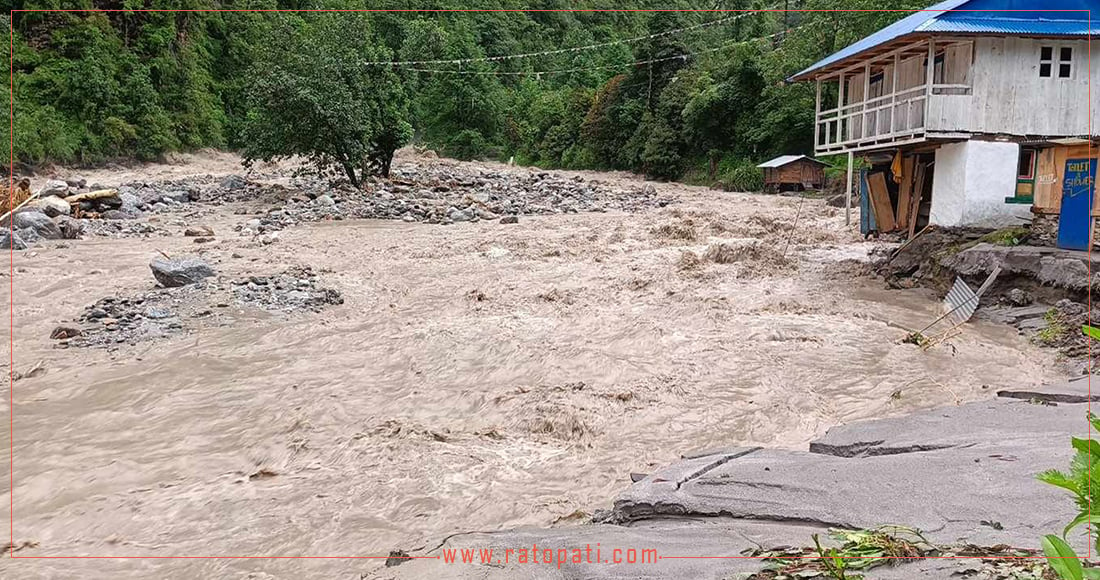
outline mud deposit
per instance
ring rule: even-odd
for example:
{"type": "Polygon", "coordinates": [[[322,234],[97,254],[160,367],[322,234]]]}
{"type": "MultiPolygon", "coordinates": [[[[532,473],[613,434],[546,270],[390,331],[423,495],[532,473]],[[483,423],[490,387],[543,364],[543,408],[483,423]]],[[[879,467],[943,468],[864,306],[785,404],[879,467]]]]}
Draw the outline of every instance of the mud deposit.
{"type": "MultiPolygon", "coordinates": [[[[174,225],[169,236],[47,241],[14,255],[14,371],[28,375],[14,383],[14,539],[18,556],[375,556],[437,544],[443,536],[462,531],[583,522],[629,484],[631,472],[648,473],[692,450],[740,445],[800,447],[835,424],[991,397],[997,389],[1027,387],[1059,379],[1053,353],[1029,344],[1007,325],[972,323],[951,343],[926,352],[898,340],[939,315],[939,296],[920,290],[889,290],[864,276],[868,246],[843,225],[843,212],[809,200],[784,254],[798,199],[718,192],[676,185],[656,185],[675,204],[641,211],[522,216],[517,225],[486,221],[450,225],[358,220],[306,223],[285,229],[272,244],[233,235],[197,245],[174,225]],[[206,306],[188,302],[172,311],[182,320],[179,331],[111,348],[57,348],[50,331],[106,296],[136,296],[154,290],[148,264],[160,251],[174,255],[198,252],[218,272],[218,285],[310,267],[310,284],[338,291],[344,303],[288,313],[260,298],[234,300],[214,293],[206,306]]],[[[2,560],[0,577],[358,578],[381,569],[384,560],[2,560]]],[[[150,179],[242,170],[221,160],[147,171],[150,179]]],[[[242,220],[231,203],[203,212],[203,224],[225,233],[242,220]]],[[[599,175],[604,182],[642,183],[620,175],[599,175]]],[[[0,512],[13,500],[4,477],[0,512]]]]}

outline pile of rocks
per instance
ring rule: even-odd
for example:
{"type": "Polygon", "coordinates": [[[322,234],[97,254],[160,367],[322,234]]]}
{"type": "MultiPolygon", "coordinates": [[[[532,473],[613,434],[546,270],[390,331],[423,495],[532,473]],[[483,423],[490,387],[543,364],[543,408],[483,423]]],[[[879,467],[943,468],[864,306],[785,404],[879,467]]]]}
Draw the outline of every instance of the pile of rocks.
{"type": "Polygon", "coordinates": [[[339,292],[333,289],[317,287],[317,276],[309,266],[290,267],[281,274],[269,276],[254,276],[234,282],[232,292],[238,303],[272,311],[290,312],[304,310],[319,312],[327,306],[343,304],[343,298],[339,292]]]}
{"type": "MultiPolygon", "coordinates": [[[[263,179],[282,183],[263,183],[237,174],[218,178],[208,175],[153,182],[137,181],[123,184],[108,195],[92,195],[104,191],[82,179],[47,182],[41,195],[28,209],[54,220],[60,228],[62,220],[74,220],[63,237],[78,237],[80,232],[113,237],[172,235],[165,229],[139,219],[146,215],[185,211],[194,201],[209,205],[252,204],[253,209],[240,208],[241,213],[255,211],[256,203],[267,207],[234,228],[243,236],[257,236],[267,244],[277,239],[271,234],[302,222],[349,219],[391,219],[438,224],[492,220],[516,224],[519,215],[639,210],[668,205],[673,200],[660,196],[652,184],[618,186],[594,180],[520,168],[495,169],[473,164],[418,162],[396,166],[390,179],[372,178],[361,189],[313,175],[264,174],[263,179]]],[[[4,243],[24,246],[30,243],[20,235],[18,240],[0,240],[4,243]]],[[[26,238],[50,237],[55,234],[38,232],[37,237],[27,234],[26,238]]]]}
{"type": "Polygon", "coordinates": [[[15,230],[14,234],[0,232],[0,245],[4,248],[24,249],[43,239],[75,239],[86,233],[115,236],[126,235],[148,235],[154,233],[167,233],[152,225],[144,223],[124,224],[126,220],[133,220],[141,216],[143,211],[151,208],[131,192],[120,189],[107,189],[97,185],[89,187],[83,178],[68,181],[48,180],[40,189],[38,197],[16,211],[0,225],[4,228],[10,227],[15,230]]]}
{"type": "Polygon", "coordinates": [[[0,222],[0,248],[7,249],[23,250],[43,239],[75,239],[80,237],[84,227],[82,222],[71,218],[65,215],[59,215],[53,218],[36,208],[23,207],[0,222]]]}
{"type": "MultiPolygon", "coordinates": [[[[128,298],[106,297],[85,308],[84,312],[75,320],[76,324],[65,324],[57,327],[50,337],[59,340],[59,347],[102,347],[128,343],[133,344],[170,335],[183,331],[183,326],[174,305],[182,299],[179,293],[168,290],[159,290],[128,298]]],[[[188,289],[184,292],[196,292],[200,289],[188,289]]]]}
{"type": "MultiPolygon", "coordinates": [[[[361,190],[345,186],[331,186],[320,180],[296,179],[282,204],[250,219],[236,228],[241,234],[254,236],[277,231],[301,222],[354,218],[387,219],[443,224],[501,219],[501,223],[516,223],[518,215],[639,210],[669,205],[671,199],[660,196],[651,184],[641,184],[625,188],[612,186],[578,176],[567,177],[545,172],[522,170],[494,171],[465,166],[421,165],[410,164],[396,168],[391,179],[374,179],[361,190]]],[[[270,197],[271,187],[247,184],[225,195],[234,197],[245,191],[259,197],[270,197]]]]}

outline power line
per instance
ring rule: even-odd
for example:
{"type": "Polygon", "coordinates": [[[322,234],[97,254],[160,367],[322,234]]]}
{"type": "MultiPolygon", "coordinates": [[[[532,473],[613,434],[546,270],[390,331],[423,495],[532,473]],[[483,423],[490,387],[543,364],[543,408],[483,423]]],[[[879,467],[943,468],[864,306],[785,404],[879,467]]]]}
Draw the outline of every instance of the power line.
{"type": "Polygon", "coordinates": [[[778,4],[771,7],[757,10],[742,12],[735,15],[695,25],[648,35],[569,48],[489,57],[480,57],[456,59],[415,60],[411,61],[369,61],[362,63],[368,65],[381,66],[385,65],[402,67],[441,64],[464,64],[478,62],[493,62],[524,58],[562,54],[589,50],[653,39],[708,27],[723,23],[736,21],[749,16],[771,11],[777,8],[778,4]]]}
{"type": "Polygon", "coordinates": [[[763,36],[731,43],[716,47],[664,58],[644,60],[626,64],[537,71],[490,71],[431,69],[408,67],[404,69],[415,72],[489,76],[537,76],[553,74],[562,74],[633,67],[676,60],[685,60],[690,57],[722,50],[759,41],[773,39],[793,31],[801,27],[795,27],[790,29],[763,36]]]}

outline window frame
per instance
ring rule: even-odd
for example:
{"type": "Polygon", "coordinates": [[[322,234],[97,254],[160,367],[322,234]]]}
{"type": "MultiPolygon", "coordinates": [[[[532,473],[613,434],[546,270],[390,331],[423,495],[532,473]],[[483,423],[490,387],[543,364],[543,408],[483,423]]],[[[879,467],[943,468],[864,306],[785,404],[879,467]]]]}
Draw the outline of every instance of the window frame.
{"type": "Polygon", "coordinates": [[[1057,43],[1039,44],[1038,78],[1045,79],[1074,80],[1077,68],[1074,64],[1074,51],[1076,47],[1071,44],[1057,43]],[[1048,51],[1050,53],[1048,58],[1044,53],[1048,51]],[[1063,76],[1063,66],[1067,73],[1063,76]]]}
{"type": "Polygon", "coordinates": [[[1073,65],[1073,46],[1062,45],[1058,47],[1058,60],[1057,58],[1058,69],[1057,78],[1062,79],[1072,79],[1073,77],[1075,67],[1073,65]],[[1062,74],[1062,67],[1068,67],[1068,72],[1064,77],[1062,74]],[[1068,58],[1064,58],[1066,51],[1069,51],[1068,58]]]}
{"type": "Polygon", "coordinates": [[[1036,147],[1021,146],[1019,151],[1016,176],[1016,189],[1013,196],[1005,198],[1005,203],[1016,204],[1033,204],[1037,177],[1037,167],[1040,155],[1041,149],[1036,147]],[[1031,185],[1031,195],[1020,195],[1018,191],[1019,184],[1023,183],[1031,185]],[[1025,155],[1030,155],[1030,165],[1027,170],[1027,174],[1021,173],[1022,162],[1025,155]]]}
{"type": "Polygon", "coordinates": [[[1037,148],[1029,147],[1021,147],[1018,161],[1017,176],[1017,181],[1033,182],[1034,181],[1039,150],[1037,148]],[[1025,154],[1030,154],[1030,165],[1026,174],[1021,173],[1021,167],[1025,154]]]}

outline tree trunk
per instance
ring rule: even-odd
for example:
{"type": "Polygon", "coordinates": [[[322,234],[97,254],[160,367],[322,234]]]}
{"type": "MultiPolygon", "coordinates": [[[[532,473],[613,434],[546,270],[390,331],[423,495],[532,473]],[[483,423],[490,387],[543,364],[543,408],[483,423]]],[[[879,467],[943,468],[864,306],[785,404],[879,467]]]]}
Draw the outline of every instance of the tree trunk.
{"type": "Polygon", "coordinates": [[[348,162],[344,160],[341,164],[344,169],[347,176],[348,176],[349,180],[354,187],[359,188],[360,184],[355,172],[354,166],[348,162]]]}

